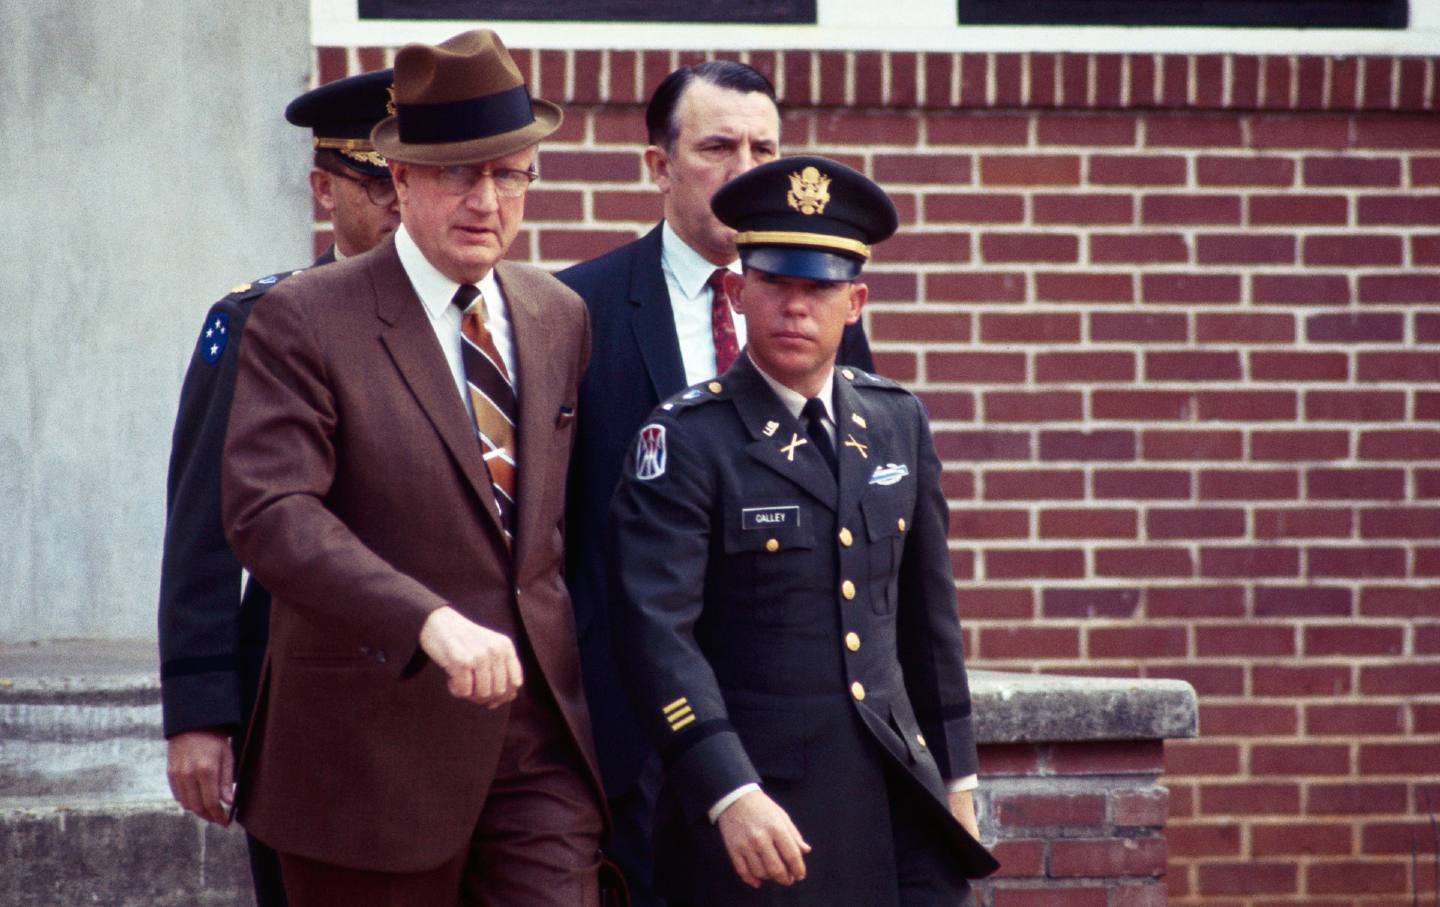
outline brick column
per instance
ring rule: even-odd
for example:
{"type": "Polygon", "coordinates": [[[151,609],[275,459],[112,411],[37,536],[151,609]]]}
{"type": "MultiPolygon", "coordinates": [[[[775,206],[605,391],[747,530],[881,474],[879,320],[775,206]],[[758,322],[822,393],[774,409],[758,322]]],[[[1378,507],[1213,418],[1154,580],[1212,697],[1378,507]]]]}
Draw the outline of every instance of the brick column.
{"type": "Polygon", "coordinates": [[[1161,907],[1167,903],[1165,829],[1169,792],[1160,784],[1165,740],[1195,736],[1196,700],[1190,685],[1175,681],[1136,681],[976,672],[972,673],[981,761],[980,805],[983,833],[1004,865],[999,874],[981,884],[976,896],[979,907],[1161,907]]]}

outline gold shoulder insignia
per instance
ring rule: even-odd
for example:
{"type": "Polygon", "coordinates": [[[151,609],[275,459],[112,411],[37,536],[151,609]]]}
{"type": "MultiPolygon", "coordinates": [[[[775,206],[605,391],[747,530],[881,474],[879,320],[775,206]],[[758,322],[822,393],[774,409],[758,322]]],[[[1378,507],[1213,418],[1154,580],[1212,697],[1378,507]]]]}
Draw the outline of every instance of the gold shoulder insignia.
{"type": "Polygon", "coordinates": [[[397,114],[395,99],[395,93],[393,83],[386,88],[387,94],[386,110],[387,114],[393,116],[397,114]]]}
{"type": "Polygon", "coordinates": [[[252,284],[247,283],[235,286],[230,290],[231,294],[238,294],[246,292],[251,288],[252,284]]]}
{"type": "Polygon", "coordinates": [[[791,188],[787,195],[787,202],[791,208],[807,215],[822,214],[830,199],[828,188],[832,178],[824,175],[814,166],[807,166],[797,173],[789,174],[791,188]]]}

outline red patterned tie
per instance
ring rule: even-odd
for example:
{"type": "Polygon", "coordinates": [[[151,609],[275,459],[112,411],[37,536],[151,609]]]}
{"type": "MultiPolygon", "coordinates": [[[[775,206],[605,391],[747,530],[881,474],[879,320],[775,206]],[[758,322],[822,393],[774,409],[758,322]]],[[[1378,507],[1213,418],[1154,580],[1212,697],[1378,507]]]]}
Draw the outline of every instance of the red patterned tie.
{"type": "Polygon", "coordinates": [[[707,282],[712,294],[711,306],[712,310],[712,335],[715,352],[716,374],[722,374],[728,370],[739,354],[738,341],[727,296],[723,284],[723,279],[728,269],[721,268],[714,271],[707,282]]]}
{"type": "Polygon", "coordinates": [[[460,286],[451,302],[462,310],[462,358],[479,441],[491,479],[507,539],[513,539],[517,476],[515,430],[516,397],[506,367],[485,321],[484,300],[476,286],[465,284],[460,286]]]}

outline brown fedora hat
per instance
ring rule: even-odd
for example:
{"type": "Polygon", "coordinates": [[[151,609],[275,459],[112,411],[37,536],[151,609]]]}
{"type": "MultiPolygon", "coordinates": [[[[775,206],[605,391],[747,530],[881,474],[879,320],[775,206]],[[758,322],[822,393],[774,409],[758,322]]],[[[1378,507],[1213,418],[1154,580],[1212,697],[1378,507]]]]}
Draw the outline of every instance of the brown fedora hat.
{"type": "Polygon", "coordinates": [[[564,115],[552,102],[530,98],[521,73],[497,34],[486,28],[461,33],[435,46],[411,43],[397,52],[394,69],[394,114],[378,123],[371,134],[372,145],[387,158],[403,162],[440,165],[477,163],[520,151],[556,131],[564,115]]]}

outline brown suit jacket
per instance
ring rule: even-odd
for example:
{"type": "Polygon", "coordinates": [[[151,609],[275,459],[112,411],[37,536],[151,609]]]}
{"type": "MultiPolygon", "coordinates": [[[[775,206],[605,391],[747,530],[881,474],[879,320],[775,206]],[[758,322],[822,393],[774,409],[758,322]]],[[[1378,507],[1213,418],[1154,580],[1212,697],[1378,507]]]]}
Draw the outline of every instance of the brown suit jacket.
{"type": "Polygon", "coordinates": [[[443,673],[417,646],[420,628],[431,611],[447,604],[481,624],[529,643],[526,684],[544,683],[554,694],[602,801],[580,675],[572,612],[561,576],[564,485],[574,429],[577,387],[590,353],[587,311],[577,295],[535,268],[501,262],[495,271],[509,305],[518,360],[518,516],[513,563],[506,548],[493,495],[474,430],[425,311],[406,276],[391,239],[365,255],[291,278],[270,293],[248,322],[225,453],[224,508],[227,535],[241,561],[275,596],[267,671],[238,774],[238,818],[252,834],[276,849],[339,865],[397,872],[433,868],[463,849],[481,812],[505,732],[508,708],[491,710],[451,697],[443,673]]]}

